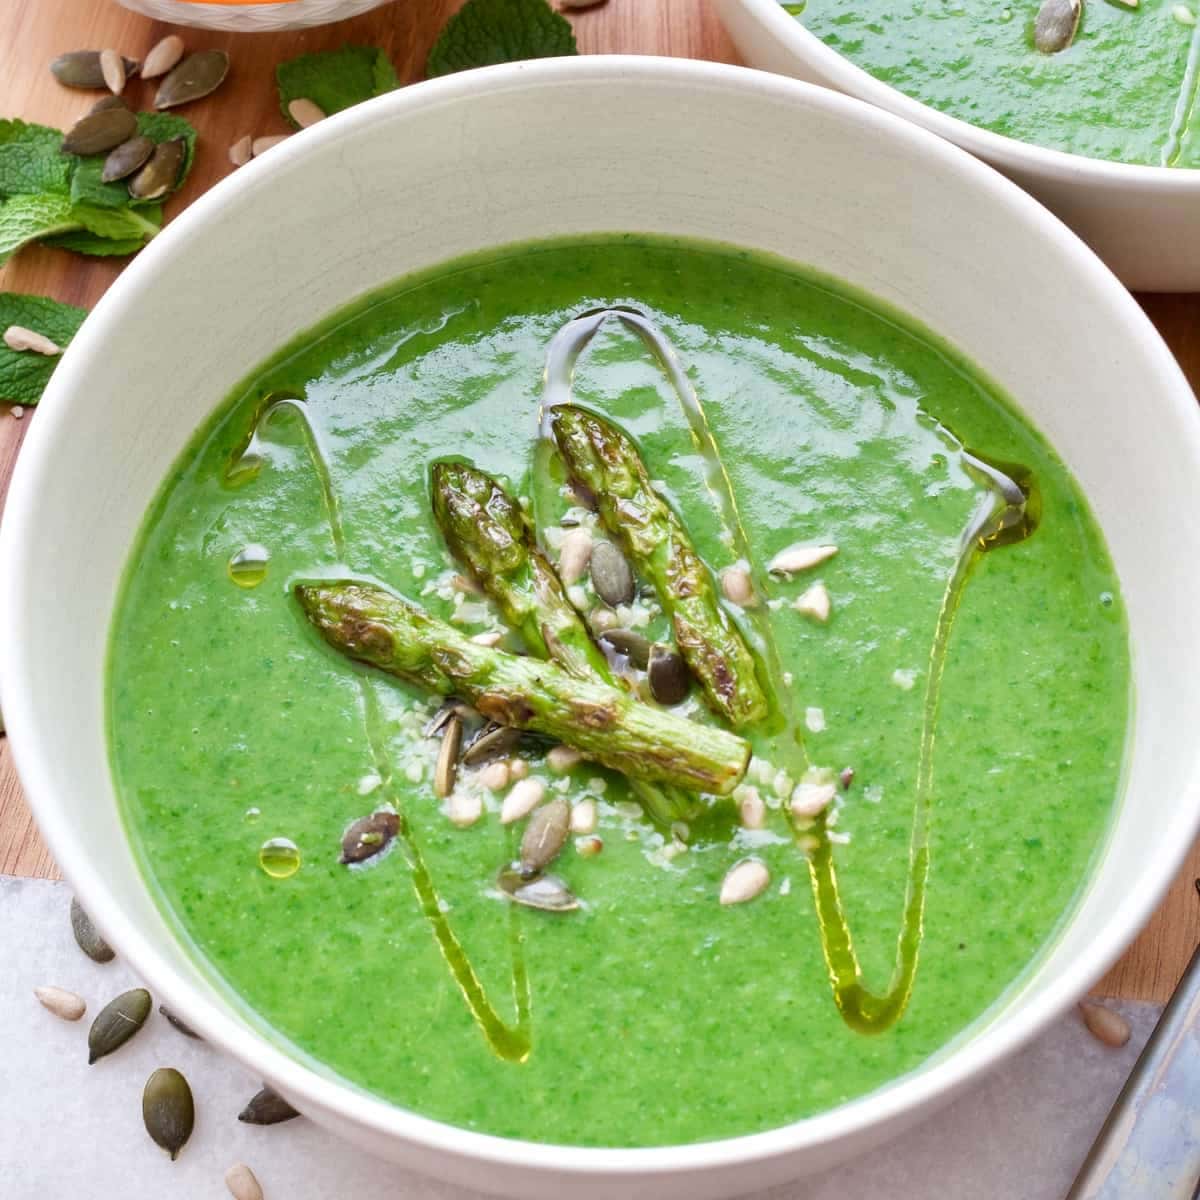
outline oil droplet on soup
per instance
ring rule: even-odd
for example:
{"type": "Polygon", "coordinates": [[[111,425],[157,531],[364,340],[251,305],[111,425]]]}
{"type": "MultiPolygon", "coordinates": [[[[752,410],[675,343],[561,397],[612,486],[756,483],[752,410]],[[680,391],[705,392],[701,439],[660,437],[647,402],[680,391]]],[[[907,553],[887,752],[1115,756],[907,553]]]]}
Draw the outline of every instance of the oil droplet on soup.
{"type": "Polygon", "coordinates": [[[258,855],[258,862],[263,871],[271,877],[277,879],[289,878],[299,870],[301,863],[301,854],[297,845],[288,838],[278,837],[267,840],[261,845],[258,855]]]}
{"type": "Polygon", "coordinates": [[[248,589],[258,586],[266,578],[270,555],[266,548],[253,542],[245,546],[231,557],[228,564],[228,572],[231,580],[239,586],[248,589]]]}

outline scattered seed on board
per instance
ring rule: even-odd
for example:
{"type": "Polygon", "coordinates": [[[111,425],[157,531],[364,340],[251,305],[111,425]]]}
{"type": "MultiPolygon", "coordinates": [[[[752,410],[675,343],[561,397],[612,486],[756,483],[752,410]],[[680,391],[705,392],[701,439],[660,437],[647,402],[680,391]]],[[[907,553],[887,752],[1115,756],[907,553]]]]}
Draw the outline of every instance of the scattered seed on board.
{"type": "Polygon", "coordinates": [[[115,953],[99,933],[90,919],[76,898],[72,898],[70,909],[70,919],[74,937],[81,950],[96,963],[106,963],[114,959],[115,953]]]}
{"type": "Polygon", "coordinates": [[[558,0],[558,7],[562,12],[570,11],[597,8],[607,3],[607,0],[558,0]]]}
{"type": "Polygon", "coordinates": [[[634,579],[628,563],[621,551],[612,542],[601,540],[594,543],[590,563],[590,573],[593,586],[600,598],[611,607],[631,603],[634,597],[634,579]]]}
{"type": "Polygon", "coordinates": [[[167,73],[159,87],[154,100],[154,108],[161,110],[178,106],[207,96],[218,88],[228,74],[229,56],[222,50],[209,50],[191,54],[181,60],[167,73]]]}
{"type": "Polygon", "coordinates": [[[447,797],[453,789],[457,774],[457,768],[461,749],[463,725],[459,716],[452,716],[444,728],[436,766],[434,779],[436,794],[442,798],[447,797]]]}
{"type": "Polygon", "coordinates": [[[1130,1023],[1119,1013],[1114,1010],[1090,1001],[1082,1001],[1078,1006],[1082,1018],[1089,1031],[1104,1044],[1114,1048],[1122,1047],[1128,1042],[1131,1035],[1130,1023]]]}
{"type": "Polygon", "coordinates": [[[156,78],[165,74],[174,68],[182,58],[184,50],[183,39],[176,35],[168,35],[155,44],[144,58],[140,73],[143,79],[156,78]]]}
{"type": "Polygon", "coordinates": [[[593,549],[593,541],[591,531],[585,527],[577,527],[567,532],[562,541],[559,552],[558,575],[564,585],[571,586],[581,579],[587,570],[593,549]]]}
{"type": "Polygon", "coordinates": [[[476,823],[483,814],[483,800],[477,793],[456,790],[446,799],[446,812],[451,822],[460,828],[466,828],[476,823]]]}
{"type": "Polygon", "coordinates": [[[94,1019],[88,1035],[89,1066],[119,1048],[141,1029],[150,1013],[151,1005],[151,996],[144,988],[135,988],[120,994],[107,1004],[94,1019]]]}
{"type": "Polygon", "coordinates": [[[1079,26],[1082,13],[1082,0],[1044,0],[1035,19],[1034,30],[1034,42],[1037,50],[1045,54],[1054,54],[1066,49],[1073,43],[1079,26]]]}
{"type": "Polygon", "coordinates": [[[49,1011],[65,1021],[78,1021],[86,1011],[86,1001],[77,994],[55,986],[42,986],[34,989],[34,993],[39,1002],[49,1011]]]}
{"type": "Polygon", "coordinates": [[[261,1090],[255,1094],[238,1115],[238,1121],[254,1125],[272,1125],[293,1119],[302,1115],[270,1086],[264,1084],[261,1090]]]}
{"type": "Polygon", "coordinates": [[[252,156],[252,146],[253,140],[250,134],[241,137],[230,146],[228,153],[229,159],[233,166],[239,167],[249,162],[252,156]]]}
{"type": "Polygon", "coordinates": [[[156,145],[152,139],[143,135],[135,135],[110,151],[103,164],[101,178],[102,182],[112,182],[128,177],[141,168],[154,153],[156,145]]]}
{"type": "Polygon", "coordinates": [[[510,772],[508,763],[502,760],[498,760],[490,763],[481,770],[478,777],[480,784],[489,791],[496,792],[500,791],[507,787],[510,781],[510,772]]]}
{"type": "Polygon", "coordinates": [[[549,770],[556,774],[566,774],[575,768],[582,760],[582,754],[574,748],[566,745],[556,745],[547,753],[546,764],[549,770]]]}
{"type": "Polygon", "coordinates": [[[527,878],[539,873],[558,857],[567,839],[570,828],[570,806],[566,800],[559,797],[540,807],[533,812],[522,838],[519,856],[520,870],[527,878]]]}
{"type": "Polygon", "coordinates": [[[827,622],[831,613],[831,597],[824,583],[818,582],[810,587],[791,605],[796,611],[817,621],[823,623],[827,622]]]}
{"type": "Polygon", "coordinates": [[[310,127],[326,118],[326,113],[314,102],[307,98],[295,98],[287,105],[288,113],[294,122],[302,129],[310,127]]]}
{"type": "MultiPolygon", "coordinates": [[[[25,411],[23,406],[15,405],[11,409],[11,414],[14,419],[19,420],[23,419],[25,411]]],[[[0,732],[4,732],[1,726],[0,728],[0,732]]]]}
{"type": "Polygon", "coordinates": [[[131,178],[128,185],[131,196],[138,199],[152,200],[163,197],[177,186],[180,172],[186,153],[186,144],[182,138],[175,138],[158,144],[147,162],[131,178]]]}
{"type": "Polygon", "coordinates": [[[124,89],[126,81],[126,73],[123,58],[115,50],[105,49],[100,52],[99,59],[102,76],[105,84],[113,95],[120,95],[124,89]]]}
{"type": "Polygon", "coordinates": [[[820,783],[802,782],[796,786],[791,796],[790,805],[793,816],[802,820],[814,818],[824,811],[834,800],[836,793],[835,785],[828,783],[820,783]]]}
{"type": "Polygon", "coordinates": [[[26,351],[49,356],[57,356],[62,354],[62,348],[44,335],[19,325],[11,325],[6,328],[3,335],[4,344],[13,351],[22,352],[26,351]]]}
{"type": "Polygon", "coordinates": [[[147,1080],[143,1094],[143,1117],[146,1130],[154,1142],[168,1152],[173,1162],[190,1137],[194,1127],[195,1114],[193,1094],[185,1078],[176,1068],[157,1068],[147,1080]]]}
{"type": "Polygon", "coordinates": [[[766,865],[757,859],[744,859],[731,868],[722,882],[719,897],[720,905],[727,906],[747,902],[761,894],[770,883],[770,875],[766,865]]]}
{"type": "Polygon", "coordinates": [[[264,1200],[264,1194],[262,1188],[253,1172],[246,1164],[238,1163],[230,1167],[225,1174],[224,1179],[227,1188],[234,1200],[264,1200]]]}
{"type": "Polygon", "coordinates": [[[720,580],[723,594],[731,602],[741,607],[751,607],[755,601],[755,595],[750,574],[744,567],[738,566],[726,567],[721,573],[720,580]]]}
{"type": "Polygon", "coordinates": [[[592,834],[597,826],[597,810],[595,800],[589,797],[578,802],[572,807],[570,821],[571,832],[575,834],[592,834]]]}
{"type": "Polygon", "coordinates": [[[94,113],[106,110],[112,108],[130,108],[123,96],[119,96],[111,94],[107,94],[95,102],[89,110],[89,113],[94,113]]]}
{"type": "MultiPolygon", "coordinates": [[[[65,86],[87,90],[93,90],[105,87],[105,80],[100,61],[100,51],[85,50],[66,53],[53,60],[50,65],[50,70],[57,80],[65,86]]],[[[123,65],[127,79],[138,73],[138,63],[134,60],[124,58],[123,65]]]]}
{"type": "Polygon", "coordinates": [[[500,818],[502,824],[510,824],[526,816],[543,801],[545,790],[544,784],[540,780],[532,778],[523,778],[514,784],[503,801],[500,818]]]}
{"type": "Polygon", "coordinates": [[[64,136],[61,148],[64,153],[80,156],[86,156],[108,152],[137,133],[137,118],[128,107],[111,107],[89,113],[78,120],[64,136]]]}
{"type": "Polygon", "coordinates": [[[796,544],[779,552],[768,565],[768,571],[773,574],[787,576],[808,570],[826,561],[838,553],[838,547],[834,545],[812,545],[796,544]]]}
{"type": "Polygon", "coordinates": [[[273,136],[266,136],[254,138],[252,142],[252,156],[257,157],[265,153],[282,142],[286,141],[289,135],[277,135],[273,136]]]}

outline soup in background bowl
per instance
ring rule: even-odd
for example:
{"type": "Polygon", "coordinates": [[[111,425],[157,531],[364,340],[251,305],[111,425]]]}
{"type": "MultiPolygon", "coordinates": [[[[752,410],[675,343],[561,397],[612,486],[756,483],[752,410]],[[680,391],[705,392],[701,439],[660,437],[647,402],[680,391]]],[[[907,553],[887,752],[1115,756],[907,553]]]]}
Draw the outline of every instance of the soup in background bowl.
{"type": "Polygon", "coordinates": [[[523,1193],[728,1195],[827,1164],[898,1130],[1025,1040],[1097,978],[1153,907],[1195,829],[1193,631],[1175,597],[1191,586],[1186,527],[1157,538],[1195,498],[1196,418],[1188,387],[1138,308],[1073,236],[1013,187],[951,147],[860,104],[748,71],[654,60],[599,59],[504,68],[414,88],[325,123],[201,199],[118,282],[68,351],[24,452],[3,528],[4,707],[23,780],[54,852],[106,934],[187,1023],[256,1068],[310,1115],[379,1152],[473,1185],[523,1193]],[[496,718],[531,734],[450,781],[446,729],[459,722],[464,745],[496,718]],[[675,550],[665,558],[627,526],[651,509],[675,550]],[[529,586],[535,539],[564,586],[529,586]],[[481,569],[471,556],[502,544],[525,557],[481,569]],[[588,571],[564,565],[564,548],[588,538],[588,571]],[[618,652],[612,618],[652,648],[618,652]],[[590,138],[551,136],[568,111],[590,138]],[[481,777],[498,762],[508,778],[493,792],[481,777]]]}

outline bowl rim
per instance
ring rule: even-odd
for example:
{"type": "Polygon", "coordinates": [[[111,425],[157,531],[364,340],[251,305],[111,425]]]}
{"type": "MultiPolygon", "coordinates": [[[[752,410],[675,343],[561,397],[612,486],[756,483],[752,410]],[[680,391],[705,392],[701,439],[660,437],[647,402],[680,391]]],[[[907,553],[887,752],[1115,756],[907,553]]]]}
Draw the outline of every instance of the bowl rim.
{"type": "Polygon", "coordinates": [[[1076,187],[1103,185],[1124,188],[1132,186],[1157,193],[1200,197],[1200,168],[1172,167],[1111,161],[1042,146],[988,130],[919,101],[874,76],[826,44],[783,8],[782,0],[717,0],[719,8],[740,7],[793,56],[816,67],[834,88],[884,108],[922,126],[1003,169],[1034,173],[1045,179],[1076,187]]]}
{"type": "Polygon", "coordinates": [[[100,352],[143,285],[185,240],[199,234],[235,195],[254,191],[269,171],[364,128],[449,105],[483,103],[505,91],[606,83],[618,90],[632,83],[688,88],[689,94],[742,94],[805,108],[825,108],[852,120],[936,169],[964,175],[976,188],[993,193],[1031,226],[1030,234],[1057,242],[1070,257],[1082,282],[1116,313],[1155,367],[1165,404],[1191,421],[1191,447],[1200,468],[1200,413],[1183,373],[1148,318],[1109,270],[1064,224],[1002,175],[947,141],[878,107],[795,79],[730,65],[652,56],[611,55],[506,64],[410,85],[324,120],[273,150],[270,163],[251,162],[212,187],[175,218],[116,280],[77,333],[46,390],[43,407],[18,456],[0,534],[0,690],[0,696],[20,777],[49,849],[96,922],[150,989],[207,1039],[262,1075],[297,1103],[389,1140],[434,1151],[454,1161],[588,1177],[650,1177],[770,1162],[835,1143],[929,1108],[1022,1047],[1098,980],[1147,920],[1176,874],[1200,826],[1200,770],[1196,767],[1171,816],[1169,844],[1176,848],[1141,875],[1122,899],[1103,935],[1092,940],[1037,997],[985,1024],[952,1052],[844,1105],[775,1129],[713,1141],[649,1148],[594,1148],[511,1139],[464,1129],[399,1107],[293,1055],[213,1000],[177,971],[114,901],[103,871],[56,798],[53,776],[26,693],[37,668],[21,634],[22,572],[24,553],[40,537],[37,494],[54,479],[54,444],[69,435],[72,406],[85,394],[87,357],[100,352]]]}

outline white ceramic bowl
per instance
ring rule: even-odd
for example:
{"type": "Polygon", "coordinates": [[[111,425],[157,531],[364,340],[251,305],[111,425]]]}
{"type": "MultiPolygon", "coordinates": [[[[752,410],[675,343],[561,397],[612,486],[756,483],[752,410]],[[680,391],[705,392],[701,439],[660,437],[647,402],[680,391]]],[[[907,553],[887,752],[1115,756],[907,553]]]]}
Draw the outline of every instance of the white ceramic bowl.
{"type": "Polygon", "coordinates": [[[253,0],[219,0],[215,3],[205,3],[200,0],[118,0],[123,6],[157,20],[171,24],[237,32],[272,32],[301,29],[348,19],[393,0],[284,0],[278,3],[257,3],[253,0]]]}
{"type": "MultiPolygon", "coordinates": [[[[930,129],[997,167],[1052,209],[1084,238],[1131,289],[1150,291],[1200,291],[1200,170],[1112,163],[1040,147],[988,131],[929,107],[870,75],[821,41],[784,10],[779,0],[714,0],[715,6],[740,53],[749,65],[818,83],[868,101],[930,129]]],[[[979,237],[989,236],[982,225],[979,237]]]]}
{"type": "Polygon", "coordinates": [[[57,369],[19,460],[0,536],[0,664],[3,709],[22,781],[51,850],[103,931],[167,1006],[275,1085],[313,1118],[379,1153],[472,1186],[524,1197],[717,1197],[742,1193],[841,1160],[908,1126],[1034,1035],[1106,969],[1150,914],[1195,834],[1200,803],[1200,625],[1191,614],[1200,574],[1200,416],[1181,372],[1132,298],[1074,235],[1017,187],[947,142],[872,106],[774,75],[682,60],[596,57],[499,67],[406,88],[321,123],[246,166],[191,205],[123,274],[86,322],[57,369]],[[259,1036],[232,1012],[167,929],[125,843],[107,764],[102,687],[106,638],[117,585],[147,504],[190,435],[232,385],[287,339],[362,292],[455,255],[522,239],[621,229],[727,240],[807,263],[870,291],[941,332],[1017,398],[1061,452],[1091,499],[1117,562],[1131,625],[1138,699],[1127,796],[1086,895],[1038,969],[959,1044],[888,1088],[810,1120],[751,1137],[678,1149],[584,1150],[502,1140],[435,1124],[314,1072],[259,1036]]]}

